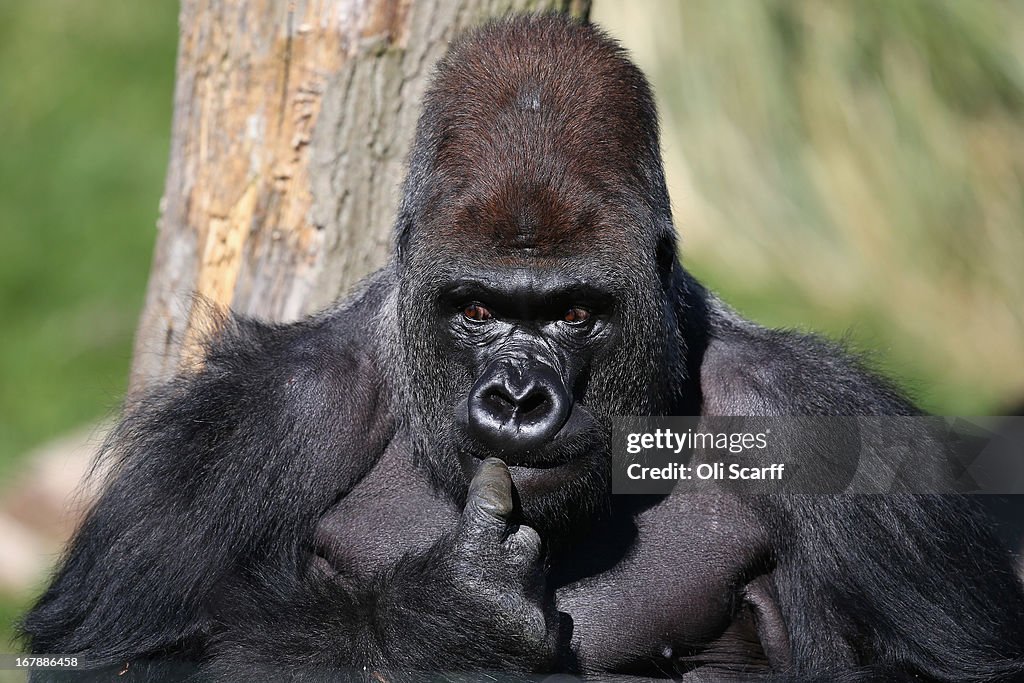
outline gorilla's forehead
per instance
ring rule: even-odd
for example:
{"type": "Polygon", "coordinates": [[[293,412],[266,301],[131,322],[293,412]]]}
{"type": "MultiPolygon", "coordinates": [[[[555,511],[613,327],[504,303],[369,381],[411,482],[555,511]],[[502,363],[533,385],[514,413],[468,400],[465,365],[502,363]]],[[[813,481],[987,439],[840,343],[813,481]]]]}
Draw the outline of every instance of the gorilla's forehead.
{"type": "Polygon", "coordinates": [[[622,242],[625,236],[614,224],[612,218],[597,199],[581,189],[571,191],[541,183],[504,183],[500,180],[489,187],[480,188],[466,196],[454,207],[452,220],[445,225],[445,238],[458,243],[475,245],[500,255],[551,256],[568,255],[599,242],[608,241],[622,242]]]}
{"type": "Polygon", "coordinates": [[[558,258],[585,253],[612,254],[635,251],[641,231],[625,206],[629,203],[620,192],[604,189],[598,184],[564,167],[539,164],[533,168],[522,168],[513,173],[502,171],[481,174],[465,182],[450,185],[432,204],[421,227],[427,239],[467,253],[486,253],[489,258],[558,258]]]}

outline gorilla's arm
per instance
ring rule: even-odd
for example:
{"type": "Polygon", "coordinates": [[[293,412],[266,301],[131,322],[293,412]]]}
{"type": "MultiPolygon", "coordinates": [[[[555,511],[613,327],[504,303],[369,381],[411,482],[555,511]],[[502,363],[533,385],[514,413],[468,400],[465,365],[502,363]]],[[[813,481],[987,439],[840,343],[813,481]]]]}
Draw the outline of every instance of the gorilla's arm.
{"type": "Polygon", "coordinates": [[[350,307],[330,317],[284,326],[270,326],[243,319],[226,319],[215,340],[210,343],[202,370],[178,377],[132,403],[103,448],[111,469],[106,487],[75,536],[53,582],[24,621],[23,629],[33,652],[84,653],[92,663],[114,663],[157,651],[190,655],[193,641],[206,636],[211,628],[210,606],[226,577],[268,566],[286,573],[297,573],[318,515],[363,477],[394,430],[380,395],[380,381],[359,342],[372,291],[350,307]]]}
{"type": "MultiPolygon", "coordinates": [[[[972,501],[959,495],[806,495],[749,497],[768,529],[773,529],[776,564],[772,581],[791,645],[794,674],[809,675],[840,669],[853,673],[868,662],[874,666],[864,674],[869,680],[884,668],[890,678],[898,674],[959,681],[1013,680],[1024,674],[1024,599],[1008,553],[1004,553],[972,501]]],[[[810,336],[760,328],[724,310],[712,311],[700,378],[705,413],[723,415],[913,415],[919,412],[888,385],[871,374],[838,346],[810,336]]]]}
{"type": "Polygon", "coordinates": [[[314,532],[323,513],[363,479],[396,435],[396,419],[375,359],[365,352],[371,325],[390,290],[380,281],[349,306],[324,317],[286,326],[269,326],[243,319],[229,319],[209,346],[202,370],[178,377],[131,404],[104,447],[111,469],[105,490],[74,537],[52,583],[21,625],[32,652],[82,655],[90,668],[128,667],[136,679],[178,675],[174,666],[215,659],[211,675],[242,680],[257,667],[330,663],[335,668],[430,668],[448,670],[501,667],[528,670],[551,667],[556,632],[552,600],[544,601],[536,533],[511,523],[511,482],[505,465],[487,467],[475,478],[461,521],[427,552],[410,555],[386,571],[367,576],[354,567],[328,573],[309,564],[314,532]]]}
{"type": "Polygon", "coordinates": [[[366,580],[353,573],[319,574],[300,584],[277,576],[255,591],[251,585],[238,592],[253,597],[224,619],[235,626],[219,635],[204,673],[214,680],[335,680],[344,673],[375,672],[386,679],[414,672],[502,671],[537,672],[559,670],[561,622],[552,600],[547,597],[540,563],[541,541],[534,530],[511,522],[513,507],[511,478],[505,463],[492,459],[484,462],[470,485],[466,506],[457,524],[426,552],[407,555],[393,566],[366,580]]]}

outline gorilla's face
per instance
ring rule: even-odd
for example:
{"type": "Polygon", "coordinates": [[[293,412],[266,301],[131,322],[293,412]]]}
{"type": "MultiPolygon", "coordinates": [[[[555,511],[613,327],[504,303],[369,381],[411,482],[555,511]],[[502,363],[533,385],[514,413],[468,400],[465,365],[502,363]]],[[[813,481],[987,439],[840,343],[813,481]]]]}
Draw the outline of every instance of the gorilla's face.
{"type": "Polygon", "coordinates": [[[615,293],[594,282],[555,271],[524,267],[467,270],[440,288],[435,315],[445,343],[469,373],[469,384],[452,407],[454,425],[464,443],[476,444],[473,455],[463,452],[461,466],[468,475],[482,456],[495,455],[505,460],[516,476],[521,495],[528,497],[536,490],[549,489],[567,476],[562,470],[600,447],[601,423],[587,403],[587,384],[593,362],[620,335],[615,293]]]}
{"type": "Polygon", "coordinates": [[[449,239],[421,245],[404,269],[397,305],[411,388],[411,423],[419,454],[441,485],[458,501],[481,461],[491,456],[503,459],[510,467],[526,522],[554,534],[582,519],[599,519],[610,499],[610,420],[613,415],[656,413],[662,403],[664,379],[660,374],[666,339],[665,299],[653,257],[620,236],[613,246],[594,241],[577,256],[562,256],[544,248],[492,243],[473,257],[456,254],[449,239]]]}

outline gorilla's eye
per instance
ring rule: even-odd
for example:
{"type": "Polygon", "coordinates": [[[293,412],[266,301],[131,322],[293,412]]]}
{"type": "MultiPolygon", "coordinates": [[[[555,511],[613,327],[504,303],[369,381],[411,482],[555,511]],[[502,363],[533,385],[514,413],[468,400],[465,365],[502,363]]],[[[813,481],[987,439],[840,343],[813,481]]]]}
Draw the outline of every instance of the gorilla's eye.
{"type": "Polygon", "coordinates": [[[586,323],[590,320],[591,314],[588,310],[578,307],[573,307],[568,309],[563,316],[562,321],[571,324],[578,325],[586,323]]]}
{"type": "Polygon", "coordinates": [[[466,319],[476,322],[484,322],[493,318],[491,311],[482,305],[474,303],[466,306],[463,310],[463,314],[466,319]]]}

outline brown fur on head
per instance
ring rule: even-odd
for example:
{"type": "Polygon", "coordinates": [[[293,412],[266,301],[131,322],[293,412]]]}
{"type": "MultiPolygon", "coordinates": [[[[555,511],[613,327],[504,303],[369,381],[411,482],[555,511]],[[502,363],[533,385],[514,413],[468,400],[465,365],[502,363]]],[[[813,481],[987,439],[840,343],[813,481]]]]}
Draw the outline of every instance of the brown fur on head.
{"type": "MultiPolygon", "coordinates": [[[[636,248],[637,228],[649,233],[650,226],[636,226],[634,216],[621,216],[635,206],[669,205],[661,170],[656,113],[647,81],[616,43],[594,27],[556,16],[516,17],[491,23],[456,42],[438,67],[424,104],[399,224],[398,243],[403,250],[415,234],[501,258],[512,248],[537,256],[560,256],[568,246],[591,245],[613,252],[636,248]]],[[[661,214],[659,221],[671,231],[670,217],[661,214]]]]}

